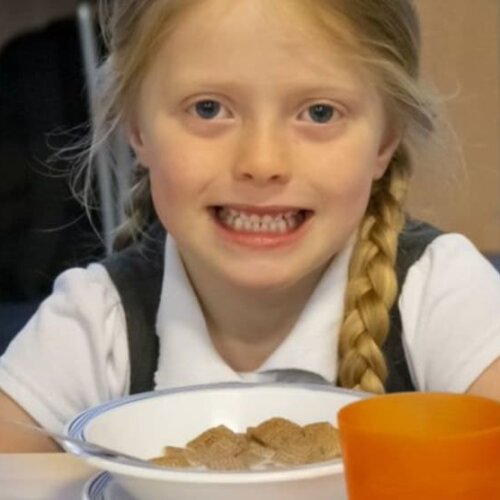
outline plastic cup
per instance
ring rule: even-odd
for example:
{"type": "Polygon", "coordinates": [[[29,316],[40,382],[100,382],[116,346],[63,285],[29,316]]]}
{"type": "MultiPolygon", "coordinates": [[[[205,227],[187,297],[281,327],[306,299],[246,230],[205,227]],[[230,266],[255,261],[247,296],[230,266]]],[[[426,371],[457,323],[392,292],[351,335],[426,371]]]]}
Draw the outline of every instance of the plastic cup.
{"type": "Polygon", "coordinates": [[[338,412],[338,420],[348,496],[349,500],[500,500],[500,403],[481,397],[459,394],[427,393],[398,393],[372,397],[347,405],[338,412]]]}

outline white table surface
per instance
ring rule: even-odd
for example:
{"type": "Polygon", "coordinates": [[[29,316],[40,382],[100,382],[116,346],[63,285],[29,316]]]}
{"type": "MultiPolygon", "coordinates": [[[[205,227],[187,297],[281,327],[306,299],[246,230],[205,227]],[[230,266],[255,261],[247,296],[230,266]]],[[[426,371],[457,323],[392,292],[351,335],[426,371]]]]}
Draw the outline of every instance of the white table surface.
{"type": "Polygon", "coordinates": [[[97,472],[99,472],[71,455],[64,453],[38,453],[36,454],[0,454],[0,500],[81,500],[84,483],[97,472]]]}

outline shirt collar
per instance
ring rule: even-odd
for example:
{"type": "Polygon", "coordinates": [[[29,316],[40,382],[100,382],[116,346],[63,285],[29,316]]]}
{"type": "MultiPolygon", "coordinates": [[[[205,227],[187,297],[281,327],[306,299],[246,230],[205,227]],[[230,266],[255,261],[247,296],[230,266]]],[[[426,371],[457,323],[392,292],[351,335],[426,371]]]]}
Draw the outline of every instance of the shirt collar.
{"type": "MultiPolygon", "coordinates": [[[[157,320],[157,332],[160,344],[158,367],[155,377],[156,388],[174,387],[212,383],[241,381],[245,379],[224,362],[213,346],[201,308],[184,268],[174,240],[168,235],[165,247],[165,268],[157,320]]],[[[318,375],[329,382],[335,382],[337,371],[337,335],[343,311],[344,293],[347,280],[347,269],[353,245],[352,238],[347,246],[332,260],[288,336],[257,371],[262,374],[281,370],[300,370],[318,375]]]]}

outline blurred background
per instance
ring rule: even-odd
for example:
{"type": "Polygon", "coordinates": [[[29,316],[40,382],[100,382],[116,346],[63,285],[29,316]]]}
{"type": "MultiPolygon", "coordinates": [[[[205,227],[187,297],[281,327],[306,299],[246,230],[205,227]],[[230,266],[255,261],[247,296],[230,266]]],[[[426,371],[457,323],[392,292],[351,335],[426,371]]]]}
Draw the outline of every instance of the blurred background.
{"type": "MultiPolygon", "coordinates": [[[[0,166],[2,174],[0,185],[0,354],[10,339],[50,291],[54,278],[63,270],[104,256],[109,249],[110,230],[118,221],[115,204],[117,193],[108,179],[100,178],[94,188],[101,207],[95,211],[93,226],[88,221],[85,212],[72,196],[67,177],[72,161],[60,159],[48,163],[58,148],[84,135],[88,121],[89,69],[89,39],[93,27],[81,19],[82,8],[88,4],[77,0],[0,0],[0,166]]],[[[448,134],[448,148],[442,147],[434,156],[422,161],[416,173],[409,203],[411,213],[444,229],[465,234],[499,267],[500,259],[500,1],[494,0],[415,0],[421,15],[423,34],[424,78],[434,85],[444,97],[444,105],[456,135],[448,134]]],[[[92,48],[99,52],[99,42],[94,39],[92,48]]]]}
{"type": "Polygon", "coordinates": [[[492,256],[500,253],[500,2],[496,0],[414,0],[421,14],[423,37],[423,74],[425,79],[433,81],[439,92],[447,98],[445,104],[447,114],[456,133],[456,144],[462,148],[461,160],[452,150],[436,157],[429,165],[421,165],[416,173],[410,204],[411,212],[447,230],[464,233],[485,253],[492,256]]]}

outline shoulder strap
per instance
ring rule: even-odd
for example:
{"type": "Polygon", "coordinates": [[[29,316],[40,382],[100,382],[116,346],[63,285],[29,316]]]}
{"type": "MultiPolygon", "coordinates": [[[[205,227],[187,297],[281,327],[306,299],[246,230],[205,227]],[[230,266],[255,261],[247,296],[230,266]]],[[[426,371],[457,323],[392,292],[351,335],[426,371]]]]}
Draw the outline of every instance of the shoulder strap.
{"type": "MultiPolygon", "coordinates": [[[[383,349],[388,367],[388,377],[385,386],[387,392],[398,392],[415,390],[410,374],[407,360],[404,351],[402,339],[402,323],[397,299],[390,312],[390,329],[388,337],[383,349]]],[[[442,233],[436,228],[423,222],[408,219],[399,237],[396,267],[398,286],[400,292],[405,281],[408,270],[422,255],[429,244],[442,233]]]]}
{"type": "Polygon", "coordinates": [[[141,241],[105,259],[100,263],[104,265],[119,293],[125,313],[130,361],[130,394],[148,391],[154,389],[154,375],[157,366],[159,349],[156,331],[156,318],[159,305],[163,275],[164,259],[165,232],[159,223],[155,223],[144,235],[141,241]]]}

